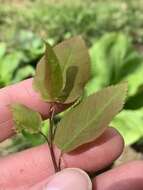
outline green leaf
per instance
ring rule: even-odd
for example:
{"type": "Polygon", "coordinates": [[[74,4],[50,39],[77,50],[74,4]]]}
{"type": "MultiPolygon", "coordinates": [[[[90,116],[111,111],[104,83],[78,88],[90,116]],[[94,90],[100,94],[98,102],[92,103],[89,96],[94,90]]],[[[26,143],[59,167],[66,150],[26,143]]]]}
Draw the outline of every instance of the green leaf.
{"type": "MultiPolygon", "coordinates": [[[[34,134],[31,134],[28,132],[24,130],[23,129],[22,133],[24,137],[26,140],[27,141],[29,142],[31,146],[36,146],[44,143],[45,141],[45,140],[41,134],[36,134],[38,133],[34,134]]],[[[44,135],[48,136],[49,130],[49,120],[45,120],[41,122],[41,130],[44,135]]]]}
{"type": "Polygon", "coordinates": [[[83,40],[80,36],[77,36],[72,38],[68,40],[66,40],[56,46],[52,49],[49,44],[47,44],[45,56],[41,59],[39,64],[37,66],[36,70],[36,74],[34,78],[33,85],[34,89],[40,93],[42,97],[45,101],[54,101],[68,103],[74,102],[76,100],[82,95],[86,82],[89,80],[90,76],[90,62],[87,48],[83,40]]]}
{"type": "Polygon", "coordinates": [[[6,43],[2,42],[0,42],[0,59],[5,55],[6,51],[6,43]]]}
{"type": "Polygon", "coordinates": [[[120,132],[124,139],[126,145],[130,145],[136,142],[142,137],[143,137],[143,108],[133,111],[134,110],[124,110],[115,117],[112,122],[111,125],[116,128],[120,132]]]}
{"type": "Polygon", "coordinates": [[[48,101],[55,101],[59,95],[62,89],[63,83],[61,68],[57,57],[54,52],[51,46],[47,43],[46,44],[46,48],[44,58],[43,56],[36,68],[36,74],[33,81],[33,86],[36,91],[39,92],[43,100],[48,101]]]}
{"type": "MultiPolygon", "coordinates": [[[[141,62],[139,67],[134,72],[129,74],[124,77],[125,78],[123,79],[128,81],[129,90],[128,88],[128,94],[131,96],[133,96],[140,91],[140,88],[143,84],[143,76],[142,78],[143,74],[143,59],[142,62],[141,62]]],[[[135,60],[135,64],[137,64],[137,60],[135,60]]]]}
{"type": "Polygon", "coordinates": [[[129,95],[136,93],[137,89],[139,85],[143,84],[142,69],[143,71],[143,56],[133,47],[131,38],[126,35],[122,33],[117,33],[113,32],[115,33],[109,33],[104,35],[99,39],[96,42],[90,50],[91,61],[92,75],[92,79],[87,83],[85,91],[87,95],[94,93],[96,91],[101,89],[106,86],[118,83],[122,81],[128,81],[129,85],[129,95]]]}
{"type": "Polygon", "coordinates": [[[36,112],[25,106],[20,104],[13,104],[11,107],[13,117],[14,125],[15,123],[15,128],[17,132],[22,132],[24,130],[32,134],[40,133],[38,132],[41,130],[41,126],[42,120],[41,115],[37,112],[36,112]]]}
{"type": "MultiPolygon", "coordinates": [[[[116,33],[111,33],[109,34],[102,35],[104,36],[98,40],[97,41],[90,50],[91,62],[92,73],[92,77],[97,77],[100,82],[100,86],[103,87],[108,86],[110,83],[110,78],[113,72],[115,73],[116,68],[114,67],[118,66],[119,68],[120,64],[120,57],[122,57],[120,54],[120,53],[115,53],[119,51],[120,52],[120,46],[118,49],[118,44],[117,42],[120,37],[120,35],[116,33]],[[118,65],[117,63],[118,60],[118,65]]],[[[123,47],[122,48],[123,50],[123,47]]]]}
{"type": "Polygon", "coordinates": [[[114,116],[122,109],[125,99],[127,91],[127,83],[121,83],[121,84],[114,86],[109,87],[102,90],[84,99],[84,101],[67,113],[64,116],[57,126],[57,129],[55,137],[55,143],[62,151],[63,152],[68,152],[73,150],[79,146],[94,140],[100,136],[105,130],[111,121],[114,116]]]}
{"type": "Polygon", "coordinates": [[[12,79],[12,83],[16,83],[21,80],[23,80],[29,77],[30,76],[34,76],[35,72],[34,68],[32,66],[28,65],[26,66],[25,66],[21,68],[18,69],[13,80],[12,79]]]}
{"type": "Polygon", "coordinates": [[[22,53],[20,52],[16,52],[16,51],[12,53],[10,53],[8,54],[3,57],[4,58],[0,60],[0,76],[1,80],[5,83],[5,85],[10,83],[13,77],[14,73],[20,64],[21,62],[22,57],[22,53]]]}
{"type": "Polygon", "coordinates": [[[68,40],[66,40],[56,46],[55,46],[54,50],[60,63],[62,69],[63,79],[63,90],[60,95],[59,98],[60,101],[64,101],[65,103],[69,103],[74,101],[82,95],[85,84],[86,84],[90,77],[90,61],[88,51],[85,44],[83,40],[79,35],[68,40]]]}

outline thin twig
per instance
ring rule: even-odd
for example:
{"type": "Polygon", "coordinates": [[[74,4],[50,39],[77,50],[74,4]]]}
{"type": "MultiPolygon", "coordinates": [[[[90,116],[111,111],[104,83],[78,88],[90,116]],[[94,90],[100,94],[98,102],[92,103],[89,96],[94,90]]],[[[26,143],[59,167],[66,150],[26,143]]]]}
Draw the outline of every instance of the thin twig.
{"type": "Polygon", "coordinates": [[[51,140],[53,141],[51,141],[53,144],[54,138],[53,140],[54,136],[54,120],[55,108],[52,106],[50,110],[51,114],[50,117],[50,121],[51,135],[51,140]]]}
{"type": "Polygon", "coordinates": [[[58,172],[59,171],[58,166],[56,160],[56,156],[55,155],[53,143],[54,139],[54,123],[53,119],[54,119],[55,110],[53,106],[52,106],[50,110],[51,114],[50,115],[50,127],[49,132],[50,146],[49,145],[50,149],[51,155],[53,161],[54,169],[55,167],[55,172],[58,172]]]}
{"type": "Polygon", "coordinates": [[[55,171],[56,172],[58,172],[59,171],[56,160],[54,151],[53,146],[51,146],[49,141],[46,135],[40,131],[40,133],[45,139],[48,144],[51,156],[53,164],[55,171]]]}
{"type": "Polygon", "coordinates": [[[40,133],[45,139],[48,144],[52,160],[55,171],[56,172],[60,171],[61,169],[61,159],[62,155],[61,153],[58,161],[58,165],[57,163],[55,154],[54,150],[54,146],[53,143],[55,134],[56,128],[54,128],[54,121],[55,109],[53,105],[51,105],[50,111],[50,115],[49,120],[50,120],[49,124],[50,122],[49,131],[49,139],[41,130],[40,133]]]}
{"type": "Polygon", "coordinates": [[[61,151],[59,158],[58,166],[58,170],[61,171],[61,164],[63,153],[61,151]]]}

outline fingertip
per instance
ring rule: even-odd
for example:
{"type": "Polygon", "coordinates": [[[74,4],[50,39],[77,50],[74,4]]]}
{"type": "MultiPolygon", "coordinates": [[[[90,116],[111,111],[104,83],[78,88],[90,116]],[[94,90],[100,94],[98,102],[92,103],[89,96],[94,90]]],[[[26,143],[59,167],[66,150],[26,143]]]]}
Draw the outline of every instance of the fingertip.
{"type": "Polygon", "coordinates": [[[112,127],[109,127],[113,130],[111,130],[112,132],[116,137],[116,141],[118,146],[117,151],[116,157],[118,158],[122,153],[124,148],[125,144],[123,137],[118,130],[112,127]]]}
{"type": "Polygon", "coordinates": [[[63,171],[57,173],[49,178],[49,179],[44,181],[39,184],[36,185],[29,190],[68,190],[66,189],[71,190],[92,190],[92,183],[87,173],[82,170],[78,168],[69,168],[62,170],[63,171]]]}

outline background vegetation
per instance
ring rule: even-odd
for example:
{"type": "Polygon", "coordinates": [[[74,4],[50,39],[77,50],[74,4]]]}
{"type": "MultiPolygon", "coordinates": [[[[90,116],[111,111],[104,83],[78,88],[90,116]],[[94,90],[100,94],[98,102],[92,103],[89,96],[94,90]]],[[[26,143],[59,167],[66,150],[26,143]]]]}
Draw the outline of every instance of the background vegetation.
{"type": "MultiPolygon", "coordinates": [[[[80,34],[83,36],[87,43],[91,57],[92,67],[92,77],[84,90],[87,95],[104,87],[125,80],[129,81],[129,93],[124,111],[121,113],[113,120],[112,125],[118,129],[124,137],[127,146],[137,142],[142,144],[143,130],[143,78],[142,76],[143,70],[143,1],[141,0],[106,0],[106,2],[102,0],[84,0],[86,1],[76,0],[74,3],[69,0],[54,1],[42,0],[22,0],[4,1],[0,0],[0,88],[27,78],[34,75],[34,69],[38,60],[44,52],[43,39],[47,40],[53,45],[63,40],[75,35],[80,34]]],[[[33,138],[26,135],[26,141],[19,137],[14,138],[12,149],[10,143],[9,151],[20,149],[24,147],[34,145],[38,143],[42,143],[42,141],[36,141],[33,138]],[[20,147],[18,142],[22,142],[20,147]]]]}

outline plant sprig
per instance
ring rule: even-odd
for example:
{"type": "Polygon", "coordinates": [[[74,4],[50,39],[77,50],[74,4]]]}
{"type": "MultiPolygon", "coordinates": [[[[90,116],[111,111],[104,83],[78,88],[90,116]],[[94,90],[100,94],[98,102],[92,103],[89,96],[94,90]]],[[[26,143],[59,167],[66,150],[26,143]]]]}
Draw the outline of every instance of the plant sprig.
{"type": "Polygon", "coordinates": [[[113,86],[111,86],[82,99],[80,102],[79,101],[84,92],[84,88],[90,77],[90,64],[88,52],[84,42],[80,36],[77,36],[61,43],[53,48],[46,42],[46,49],[45,54],[37,65],[36,72],[33,82],[33,87],[40,95],[44,102],[50,102],[51,106],[49,116],[49,129],[48,135],[43,133],[42,128],[43,121],[40,113],[34,111],[24,105],[18,104],[12,104],[12,110],[13,118],[17,132],[27,131],[32,134],[39,134],[43,136],[48,145],[55,172],[61,171],[61,159],[63,154],[72,151],[82,145],[96,139],[104,132],[114,116],[122,109],[127,93],[127,84],[126,82],[113,86]],[[54,106],[56,102],[64,104],[72,105],[68,103],[78,103],[73,106],[65,113],[63,115],[61,119],[55,127],[54,119],[56,115],[54,106]],[[61,151],[61,155],[57,160],[55,153],[54,148],[55,144],[61,151]]]}

